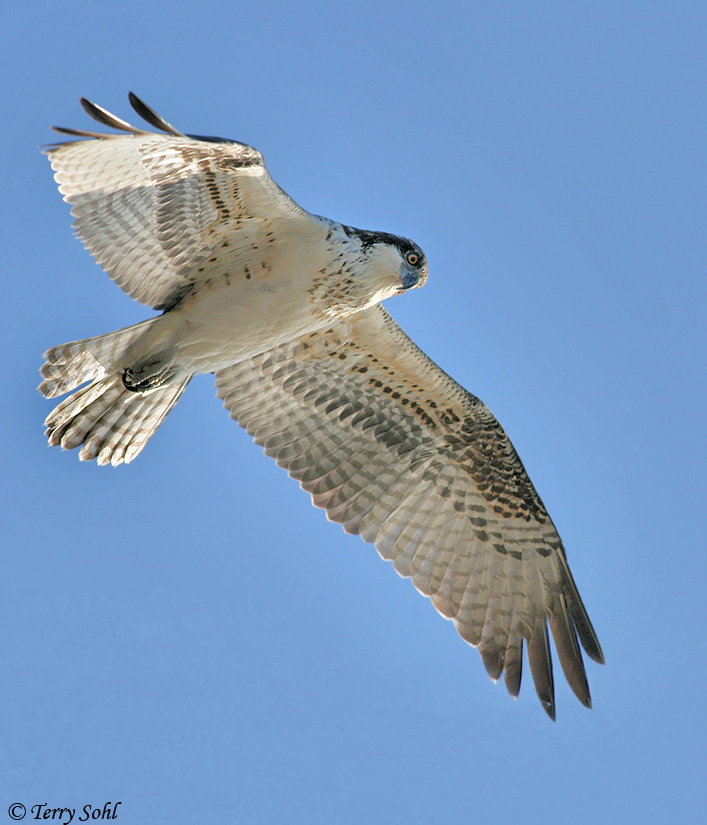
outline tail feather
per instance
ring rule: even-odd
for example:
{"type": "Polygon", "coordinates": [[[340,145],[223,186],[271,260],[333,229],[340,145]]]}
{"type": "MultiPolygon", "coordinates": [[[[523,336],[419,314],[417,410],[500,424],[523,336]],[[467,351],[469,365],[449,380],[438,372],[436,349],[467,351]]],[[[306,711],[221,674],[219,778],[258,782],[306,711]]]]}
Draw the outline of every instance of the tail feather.
{"type": "Polygon", "coordinates": [[[64,401],[47,419],[47,435],[51,445],[69,449],[80,447],[79,458],[83,461],[97,459],[98,465],[128,463],[137,456],[181,396],[191,376],[179,382],[142,394],[126,390],[119,374],[113,374],[95,382],[64,401]]]}
{"type": "Polygon", "coordinates": [[[55,446],[59,445],[64,449],[73,449],[84,443],[93,428],[126,390],[120,381],[120,376],[113,375],[106,378],[98,379],[65,400],[51,412],[45,421],[46,431],[50,445],[55,446]]]}
{"type": "Polygon", "coordinates": [[[152,427],[144,420],[152,407],[152,400],[150,396],[146,398],[138,397],[133,403],[130,417],[124,415],[120,416],[104,434],[104,437],[99,449],[98,442],[92,443],[90,450],[88,444],[84,448],[84,461],[96,457],[97,463],[102,464],[110,462],[115,466],[122,462],[129,463],[140,451],[150,436],[142,437],[141,433],[152,433],[157,427],[152,427]]]}
{"type": "Polygon", "coordinates": [[[70,449],[80,447],[79,458],[84,461],[97,459],[98,465],[128,463],[136,457],[179,399],[192,376],[187,376],[153,390],[138,392],[126,389],[122,379],[123,372],[120,357],[150,321],[108,335],[62,345],[49,350],[41,372],[44,378],[39,390],[47,397],[54,397],[77,388],[86,381],[91,382],[60,403],[48,416],[45,422],[49,445],[70,449]]]}
{"type": "Polygon", "coordinates": [[[145,330],[155,319],[149,319],[133,326],[100,336],[66,343],[52,348],[44,354],[45,361],[40,370],[43,380],[39,386],[39,390],[45,397],[54,398],[71,391],[85,382],[102,378],[115,362],[116,356],[123,353],[145,330]]]}

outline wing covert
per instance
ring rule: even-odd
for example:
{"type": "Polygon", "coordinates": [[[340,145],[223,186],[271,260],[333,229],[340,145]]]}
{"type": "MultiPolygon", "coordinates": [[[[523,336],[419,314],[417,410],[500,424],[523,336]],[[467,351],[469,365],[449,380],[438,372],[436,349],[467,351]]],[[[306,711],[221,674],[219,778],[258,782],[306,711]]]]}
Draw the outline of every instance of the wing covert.
{"type": "Polygon", "coordinates": [[[554,719],[554,690],[547,629],[549,622],[561,664],[575,695],[589,707],[590,694],[577,636],[592,659],[603,661],[602,652],[567,565],[561,540],[507,436],[489,410],[425,356],[379,305],[351,317],[326,330],[309,335],[216,373],[218,393],[234,419],[311,495],[314,504],[326,510],[328,518],[373,544],[403,577],[408,577],[445,617],[453,620],[462,638],[479,649],[489,675],[497,680],[503,672],[511,695],[519,693],[524,639],[536,690],[546,710],[554,719]]]}

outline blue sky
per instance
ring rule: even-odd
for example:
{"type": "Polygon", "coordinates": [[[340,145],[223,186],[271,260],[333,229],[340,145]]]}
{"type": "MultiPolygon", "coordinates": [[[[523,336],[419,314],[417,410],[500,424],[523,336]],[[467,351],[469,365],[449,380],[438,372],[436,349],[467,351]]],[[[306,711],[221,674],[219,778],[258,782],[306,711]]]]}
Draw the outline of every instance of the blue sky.
{"type": "Polygon", "coordinates": [[[0,820],[11,803],[78,808],[121,800],[119,820],[132,823],[254,822],[271,823],[574,822],[699,822],[705,739],[705,341],[706,6],[698,2],[368,3],[126,3],[16,3],[0,34],[2,78],[3,385],[3,597],[0,601],[0,820]],[[527,678],[516,703],[487,679],[479,657],[372,548],[344,534],[228,419],[207,376],[198,377],[140,458],[128,467],[100,468],[46,446],[41,423],[51,407],[35,390],[42,351],[54,344],[119,328],[150,315],[113,285],[76,240],[39,145],[53,140],[49,125],[89,126],[77,100],[82,94],[125,116],[131,88],[184,131],[235,137],[261,149],[276,180],[306,209],[347,223],[412,236],[427,252],[431,276],[425,289],[387,303],[392,315],[426,352],[494,411],[512,438],[564,539],[571,565],[606,654],[607,666],[588,665],[595,709],[586,711],[557,677],[558,722],[548,721],[527,678]]]}

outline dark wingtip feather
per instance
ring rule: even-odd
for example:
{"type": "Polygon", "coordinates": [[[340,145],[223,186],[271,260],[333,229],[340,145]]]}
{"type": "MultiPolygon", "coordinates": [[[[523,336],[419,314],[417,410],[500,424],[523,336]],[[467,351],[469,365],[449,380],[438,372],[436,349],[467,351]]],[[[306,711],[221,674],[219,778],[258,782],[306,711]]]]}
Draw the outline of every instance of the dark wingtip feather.
{"type": "Polygon", "coordinates": [[[129,95],[129,100],[131,105],[138,115],[155,128],[177,137],[187,137],[174,127],[130,90],[129,95]]]}
{"type": "Polygon", "coordinates": [[[596,633],[589,618],[588,614],[580,596],[575,582],[564,555],[558,554],[563,567],[568,588],[564,591],[567,599],[567,605],[582,646],[591,659],[600,664],[605,664],[604,655],[596,633]]]}
{"type": "Polygon", "coordinates": [[[490,678],[495,682],[499,679],[504,668],[504,655],[505,651],[491,645],[485,645],[481,644],[479,648],[483,663],[490,678]]]}
{"type": "Polygon", "coordinates": [[[65,127],[51,126],[52,130],[60,134],[79,137],[96,138],[100,139],[109,138],[116,138],[121,136],[107,133],[96,132],[89,130],[84,130],[65,127]]]}
{"type": "Polygon", "coordinates": [[[596,633],[593,627],[580,596],[573,581],[571,581],[572,591],[568,596],[567,605],[583,648],[590,657],[599,664],[604,664],[605,661],[603,652],[596,633]]]}
{"type": "Polygon", "coordinates": [[[531,673],[538,696],[543,707],[550,718],[555,720],[555,704],[553,671],[548,638],[547,625],[543,617],[542,624],[534,628],[527,643],[528,657],[531,673]]]}
{"type": "Polygon", "coordinates": [[[559,660],[568,683],[580,702],[587,707],[591,707],[590,691],[585,669],[574,626],[570,617],[565,596],[561,595],[555,608],[549,617],[550,626],[558,655],[559,660]]]}
{"type": "Polygon", "coordinates": [[[580,600],[581,612],[576,609],[576,605],[572,603],[569,604],[569,609],[576,627],[579,638],[585,651],[590,658],[599,664],[604,664],[605,660],[603,652],[597,636],[582,603],[580,600]]]}
{"type": "Polygon", "coordinates": [[[102,124],[120,130],[139,135],[146,134],[145,130],[139,129],[133,126],[129,123],[114,115],[102,107],[81,96],[80,101],[82,107],[90,117],[102,124]]]}
{"type": "Polygon", "coordinates": [[[519,695],[522,677],[523,639],[521,636],[517,642],[513,643],[510,638],[505,655],[504,681],[509,694],[515,698],[519,695]]]}

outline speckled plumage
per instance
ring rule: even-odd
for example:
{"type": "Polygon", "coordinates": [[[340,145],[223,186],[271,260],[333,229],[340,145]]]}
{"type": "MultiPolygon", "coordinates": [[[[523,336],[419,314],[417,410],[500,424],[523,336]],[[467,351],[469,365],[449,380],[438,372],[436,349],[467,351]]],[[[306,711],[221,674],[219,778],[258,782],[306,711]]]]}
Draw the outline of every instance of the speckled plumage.
{"type": "Polygon", "coordinates": [[[519,693],[524,639],[536,689],[545,709],[554,718],[554,694],[548,623],[568,682],[582,703],[591,704],[578,638],[593,660],[604,661],[600,647],[569,570],[561,540],[510,441],[489,410],[442,371],[415,346],[380,305],[380,300],[424,283],[428,271],[422,250],[405,238],[353,229],[305,212],[270,179],[259,151],[238,142],[184,136],[131,94],[135,111],[165,135],[138,129],[85,100],[84,107],[96,120],[130,134],[114,135],[59,129],[86,139],[48,148],[61,192],[72,206],[77,234],[110,276],[132,297],[163,311],[162,315],[126,329],[49,350],[40,389],[49,398],[77,390],[47,417],[49,441],[66,448],[81,447],[80,457],[114,465],[134,459],[167,415],[195,372],[215,372],[218,394],[231,414],[337,523],[369,541],[451,621],[465,640],[478,647],[489,674],[496,680],[503,673],[510,694],[519,693]]]}

